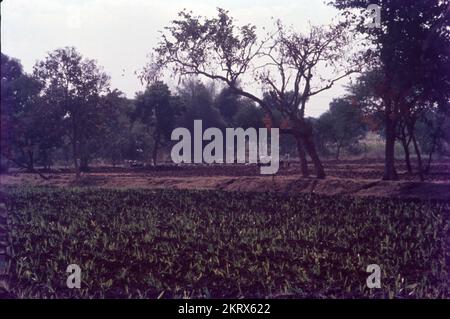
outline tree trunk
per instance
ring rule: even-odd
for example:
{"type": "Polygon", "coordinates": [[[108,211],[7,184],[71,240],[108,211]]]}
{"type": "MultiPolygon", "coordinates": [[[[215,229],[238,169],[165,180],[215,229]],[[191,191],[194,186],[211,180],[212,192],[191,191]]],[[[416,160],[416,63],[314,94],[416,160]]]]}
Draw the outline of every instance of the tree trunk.
{"type": "Polygon", "coordinates": [[[28,172],[33,172],[34,170],[34,160],[33,151],[30,150],[26,153],[28,153],[28,163],[27,168],[28,172]]]}
{"type": "Polygon", "coordinates": [[[412,174],[412,168],[410,159],[409,144],[403,137],[401,140],[401,142],[404,150],[405,158],[405,162],[407,169],[408,173],[411,174],[412,174]]]}
{"type": "Polygon", "coordinates": [[[340,155],[341,145],[339,144],[337,145],[336,160],[339,160],[340,155]]]}
{"type": "Polygon", "coordinates": [[[431,167],[432,157],[433,154],[435,150],[437,142],[436,139],[437,141],[436,135],[433,139],[433,142],[432,147],[429,154],[428,159],[427,167],[425,168],[425,172],[428,173],[429,173],[431,167]]]}
{"type": "Polygon", "coordinates": [[[399,137],[400,140],[404,150],[405,159],[405,163],[407,168],[407,172],[412,175],[412,167],[410,158],[410,154],[409,147],[411,141],[411,137],[410,135],[408,139],[408,135],[406,131],[406,127],[404,123],[401,123],[400,126],[401,134],[399,137]]]}
{"type": "Polygon", "coordinates": [[[89,170],[89,162],[90,160],[88,152],[86,148],[87,148],[87,143],[86,139],[80,137],[79,140],[78,146],[79,160],[79,168],[80,172],[88,172],[89,170]]]}
{"type": "Polygon", "coordinates": [[[303,146],[301,137],[298,135],[294,135],[295,139],[296,139],[297,149],[301,167],[302,175],[303,177],[307,177],[309,176],[308,165],[306,157],[306,154],[303,146]]]}
{"type": "Polygon", "coordinates": [[[50,171],[51,165],[51,161],[50,156],[51,158],[50,151],[46,149],[43,152],[44,170],[48,172],[50,171]]]}
{"type": "Polygon", "coordinates": [[[411,131],[410,133],[412,137],[413,144],[417,158],[418,166],[418,170],[419,176],[421,181],[424,181],[423,168],[422,160],[420,150],[418,146],[417,141],[413,133],[411,131]]]}
{"type": "Polygon", "coordinates": [[[319,179],[324,179],[326,175],[322,164],[320,159],[318,155],[312,138],[312,134],[308,133],[304,136],[303,140],[306,150],[310,156],[315,168],[316,177],[319,179]]]}
{"type": "Polygon", "coordinates": [[[154,140],[155,138],[154,145],[152,155],[153,165],[156,166],[157,164],[157,157],[159,144],[160,134],[159,129],[155,135],[154,140]]]}
{"type": "Polygon", "coordinates": [[[89,170],[89,158],[85,155],[81,155],[80,162],[80,171],[84,172],[88,172],[89,170]]]}
{"type": "Polygon", "coordinates": [[[383,180],[398,180],[398,176],[395,167],[395,150],[396,128],[396,121],[390,118],[389,112],[386,112],[385,122],[386,126],[386,133],[385,154],[385,158],[384,173],[383,180]]]}
{"type": "Polygon", "coordinates": [[[153,150],[152,159],[154,167],[155,166],[157,165],[157,157],[158,147],[158,143],[155,143],[153,150]]]}
{"type": "Polygon", "coordinates": [[[74,117],[74,114],[72,114],[72,144],[73,158],[75,173],[75,178],[78,179],[79,179],[80,175],[80,171],[78,161],[78,150],[77,143],[78,139],[77,128],[74,117]]]}
{"type": "Polygon", "coordinates": [[[80,176],[80,171],[78,163],[78,159],[77,144],[76,140],[74,139],[72,143],[73,151],[73,160],[74,164],[75,174],[76,179],[78,179],[80,176]]]}
{"type": "MultiPolygon", "coordinates": [[[[295,128],[299,131],[295,132],[294,130],[294,135],[298,133],[298,136],[301,140],[302,145],[311,159],[315,168],[316,178],[320,179],[324,179],[326,175],[321,161],[319,157],[314,143],[313,136],[313,130],[311,124],[307,122],[303,119],[296,119],[292,122],[296,123],[295,128]]],[[[305,162],[306,160],[306,154],[305,156],[305,162]]]]}

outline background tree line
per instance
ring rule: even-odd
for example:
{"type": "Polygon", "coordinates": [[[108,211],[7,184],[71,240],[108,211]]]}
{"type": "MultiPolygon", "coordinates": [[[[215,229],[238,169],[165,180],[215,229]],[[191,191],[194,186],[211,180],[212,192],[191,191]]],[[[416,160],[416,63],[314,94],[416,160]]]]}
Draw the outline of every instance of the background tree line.
{"type": "Polygon", "coordinates": [[[194,119],[202,119],[204,128],[213,127],[264,127],[268,121],[282,132],[281,151],[299,157],[302,175],[309,176],[308,162],[312,162],[317,178],[326,177],[320,157],[326,155],[338,158],[344,153],[357,154],[361,152],[360,142],[368,130],[375,131],[385,139],[385,179],[397,179],[394,148],[397,141],[402,145],[407,169],[412,174],[411,153],[417,162],[417,172],[421,178],[430,166],[433,154],[445,154],[449,136],[449,85],[449,1],[427,0],[406,3],[400,0],[378,1],[383,11],[382,28],[367,28],[364,11],[373,1],[336,0],[330,3],[343,12],[344,21],[328,26],[314,26],[302,33],[285,26],[277,20],[275,32],[260,40],[253,25],[238,26],[226,10],[218,9],[217,17],[207,18],[183,10],[165,30],[151,62],[145,67],[141,77],[147,85],[145,90],[129,100],[120,90],[110,88],[109,77],[95,61],[84,57],[73,47],[55,49],[35,65],[31,74],[24,73],[19,61],[1,53],[1,144],[2,170],[8,163],[33,172],[38,165],[48,169],[58,161],[71,161],[77,177],[96,159],[106,160],[115,165],[127,159],[137,159],[157,165],[158,154],[171,144],[170,135],[175,126],[192,129],[194,119]],[[339,80],[356,73],[356,80],[349,85],[345,96],[332,100],[328,110],[317,119],[307,118],[305,112],[310,98],[329,89],[339,80]],[[162,69],[182,77],[181,84],[173,89],[159,79],[162,69]],[[254,79],[262,91],[259,96],[245,84],[248,78],[254,79]],[[357,37],[364,39],[361,51],[352,49],[357,37]],[[323,66],[333,71],[327,78],[323,73],[323,66]]]}
{"type": "Polygon", "coordinates": [[[12,58],[2,53],[1,58],[1,143],[2,171],[12,165],[34,173],[38,167],[48,170],[57,162],[64,163],[71,162],[77,175],[82,171],[88,171],[91,161],[98,159],[108,162],[112,165],[123,164],[124,160],[138,160],[156,165],[159,151],[171,145],[170,136],[174,127],[185,127],[193,131],[193,119],[202,119],[204,128],[215,127],[222,129],[229,127],[264,127],[263,119],[264,113],[251,101],[236,95],[226,88],[216,88],[213,83],[205,84],[195,77],[184,80],[172,93],[167,84],[160,81],[151,84],[142,92],[138,92],[133,99],[127,99],[121,91],[110,88],[109,78],[93,60],[85,59],[74,47],[67,47],[50,52],[46,58],[36,64],[31,74],[25,73],[18,59],[12,58]]]}

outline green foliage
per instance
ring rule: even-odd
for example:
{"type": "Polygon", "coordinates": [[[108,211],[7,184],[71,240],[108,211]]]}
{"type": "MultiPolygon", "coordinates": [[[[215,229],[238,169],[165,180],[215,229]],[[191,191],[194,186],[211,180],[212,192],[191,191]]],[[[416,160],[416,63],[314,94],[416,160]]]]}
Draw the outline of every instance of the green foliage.
{"type": "Polygon", "coordinates": [[[133,101],[128,99],[118,90],[114,90],[101,98],[99,105],[99,116],[100,118],[98,134],[89,141],[92,146],[91,155],[93,157],[107,159],[113,164],[120,163],[127,158],[131,159],[136,157],[136,152],[137,147],[135,143],[135,137],[132,130],[132,114],[135,109],[133,101]]]}
{"type": "Polygon", "coordinates": [[[226,87],[216,96],[215,102],[215,106],[219,109],[220,113],[223,117],[227,124],[231,124],[236,114],[239,110],[240,100],[240,96],[233,93],[230,88],[226,87]]]}
{"type": "Polygon", "coordinates": [[[9,188],[7,192],[6,203],[9,213],[11,260],[9,271],[12,290],[19,297],[79,297],[84,298],[121,297],[154,298],[159,297],[254,297],[279,296],[331,298],[357,297],[448,298],[448,267],[446,263],[449,223],[449,203],[428,202],[307,195],[290,196],[273,193],[232,193],[216,191],[59,189],[37,188],[9,188]],[[66,284],[66,266],[77,263],[82,269],[82,289],[67,289],[66,284]],[[379,264],[382,270],[381,289],[366,288],[366,266],[374,263],[379,264]]]}
{"type": "Polygon", "coordinates": [[[43,98],[39,95],[42,87],[37,79],[27,74],[23,73],[20,62],[3,54],[1,56],[1,67],[2,71],[1,80],[1,146],[2,156],[20,166],[32,171],[36,162],[46,165],[50,164],[52,151],[62,143],[61,134],[62,133],[60,124],[63,115],[54,104],[47,104],[43,98]]]}
{"type": "Polygon", "coordinates": [[[363,114],[357,105],[352,105],[350,101],[346,99],[335,99],[330,104],[329,110],[320,116],[315,122],[316,135],[318,139],[318,145],[320,145],[323,152],[329,151],[334,149],[336,157],[339,158],[342,149],[349,151],[355,150],[360,139],[362,139],[367,131],[365,123],[363,121],[363,114]]]}
{"type": "MultiPolygon", "coordinates": [[[[378,111],[383,113],[384,132],[386,137],[385,170],[384,180],[394,180],[398,178],[395,168],[394,148],[400,124],[407,127],[409,137],[413,139],[415,122],[422,112],[433,110],[437,106],[446,113],[450,96],[450,63],[448,51],[450,43],[450,30],[448,26],[449,17],[448,12],[450,1],[432,0],[411,1],[395,0],[379,0],[375,1],[363,0],[332,0],[331,4],[342,10],[343,14],[354,27],[355,31],[367,39],[365,43],[370,70],[373,74],[369,76],[363,75],[358,82],[370,80],[370,89],[360,93],[370,93],[365,99],[373,101],[363,104],[374,106],[378,111]],[[381,12],[381,27],[367,27],[367,7],[370,3],[379,5],[381,12]],[[377,99],[377,103],[370,103],[377,99]]],[[[422,165],[420,160],[418,170],[422,173],[422,165]]],[[[401,144],[406,145],[404,136],[401,144]]],[[[419,152],[416,146],[414,151],[419,152]]]]}
{"type": "Polygon", "coordinates": [[[138,120],[147,127],[153,142],[151,146],[143,140],[140,146],[144,153],[149,153],[149,145],[153,154],[153,162],[156,166],[156,160],[159,147],[164,146],[170,141],[172,131],[176,126],[176,117],[180,115],[182,106],[181,101],[178,97],[172,95],[167,85],[162,82],[158,81],[149,86],[144,93],[137,93],[135,100],[135,110],[133,115],[133,119],[138,120]]]}
{"type": "Polygon", "coordinates": [[[172,131],[175,126],[175,117],[179,112],[179,105],[175,102],[177,102],[172,95],[167,85],[162,82],[156,82],[146,89],[146,91],[142,93],[137,93],[135,101],[135,113],[132,117],[141,119],[142,122],[152,127],[154,127],[155,131],[163,137],[170,140],[170,136],[172,131]]]}
{"type": "Polygon", "coordinates": [[[180,125],[189,129],[192,134],[193,130],[194,120],[202,120],[202,124],[204,129],[211,127],[216,127],[221,129],[227,126],[220,113],[219,109],[215,106],[214,101],[215,96],[214,87],[211,85],[207,86],[197,79],[192,78],[183,82],[178,93],[183,102],[184,108],[183,116],[180,120],[180,125]]]}
{"type": "Polygon", "coordinates": [[[42,96],[46,104],[56,106],[62,114],[61,125],[72,146],[72,153],[77,177],[79,172],[77,159],[81,159],[81,167],[87,168],[87,164],[90,158],[92,146],[90,143],[92,138],[98,134],[100,119],[99,105],[102,94],[106,93],[109,87],[109,78],[97,64],[95,60],[85,58],[73,47],[65,47],[50,52],[45,59],[38,61],[34,67],[33,74],[35,78],[39,80],[42,86],[42,96]]]}
{"type": "Polygon", "coordinates": [[[450,129],[450,116],[436,110],[425,112],[416,124],[416,136],[422,152],[430,156],[434,153],[441,155],[445,154],[445,145],[450,142],[449,127],[450,129]]]}
{"type": "Polygon", "coordinates": [[[235,122],[235,127],[249,128],[251,127],[256,128],[260,128],[264,127],[263,119],[264,115],[264,111],[259,107],[258,107],[252,102],[248,100],[239,101],[239,107],[233,119],[234,124],[235,122]]]}
{"type": "Polygon", "coordinates": [[[233,92],[229,87],[224,87],[215,98],[215,105],[219,110],[222,117],[228,127],[241,127],[245,129],[252,127],[253,128],[261,128],[265,127],[263,121],[264,113],[263,109],[250,99],[241,96],[233,92]]]}

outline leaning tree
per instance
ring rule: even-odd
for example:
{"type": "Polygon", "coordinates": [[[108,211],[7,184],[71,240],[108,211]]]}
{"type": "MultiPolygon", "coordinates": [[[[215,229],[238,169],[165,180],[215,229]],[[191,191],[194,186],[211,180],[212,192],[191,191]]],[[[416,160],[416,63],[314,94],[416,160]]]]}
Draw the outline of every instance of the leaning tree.
{"type": "Polygon", "coordinates": [[[308,99],[332,87],[336,82],[358,69],[353,63],[348,51],[350,39],[343,24],[326,27],[311,27],[307,33],[302,34],[284,26],[279,20],[276,24],[276,30],[262,40],[258,40],[255,26],[251,25],[237,26],[226,10],[219,8],[217,17],[209,18],[194,16],[191,12],[183,11],[178,14],[179,18],[166,27],[156,51],[156,58],[144,68],[144,78],[152,80],[161,67],[170,66],[176,75],[183,76],[196,75],[224,83],[233,93],[247,98],[259,104],[269,117],[273,120],[273,112],[274,108],[282,114],[285,123],[280,129],[281,133],[291,134],[296,138],[303,176],[309,175],[305,152],[311,157],[318,178],[325,178],[325,173],[313,141],[311,124],[304,118],[308,99]],[[260,97],[254,93],[255,88],[252,84],[245,86],[246,82],[258,83],[263,92],[260,97]],[[268,104],[265,95],[269,95],[272,103],[268,104]]]}

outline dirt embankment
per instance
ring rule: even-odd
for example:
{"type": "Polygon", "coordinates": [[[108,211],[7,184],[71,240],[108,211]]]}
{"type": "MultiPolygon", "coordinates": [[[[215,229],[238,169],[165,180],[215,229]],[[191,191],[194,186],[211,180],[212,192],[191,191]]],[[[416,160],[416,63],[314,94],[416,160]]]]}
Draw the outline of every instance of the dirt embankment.
{"type": "Polygon", "coordinates": [[[132,172],[124,173],[91,173],[83,175],[79,181],[75,181],[73,175],[68,173],[48,174],[49,179],[45,180],[35,174],[23,174],[19,173],[0,176],[0,185],[22,185],[68,187],[94,187],[117,188],[146,188],[151,189],[158,188],[181,189],[215,189],[229,191],[271,191],[287,193],[310,193],[330,195],[374,196],[378,197],[450,200],[450,182],[446,181],[432,182],[402,181],[383,181],[375,179],[356,179],[329,177],[323,180],[319,180],[312,178],[304,178],[299,175],[262,176],[153,176],[148,174],[132,172]]]}

